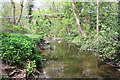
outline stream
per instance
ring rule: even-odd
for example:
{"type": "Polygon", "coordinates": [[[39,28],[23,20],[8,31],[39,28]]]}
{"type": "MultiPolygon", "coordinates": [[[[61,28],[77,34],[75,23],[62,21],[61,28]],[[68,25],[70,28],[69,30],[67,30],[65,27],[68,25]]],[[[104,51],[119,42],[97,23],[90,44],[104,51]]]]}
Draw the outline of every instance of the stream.
{"type": "Polygon", "coordinates": [[[42,74],[38,77],[41,78],[119,78],[120,74],[118,71],[117,71],[112,67],[106,64],[103,64],[99,58],[95,56],[93,52],[89,51],[83,51],[79,50],[79,48],[73,44],[66,42],[68,41],[61,40],[63,41],[51,40],[49,44],[45,45],[45,50],[43,50],[42,55],[46,56],[47,57],[47,61],[43,64],[45,64],[43,68],[42,69],[42,74]]]}
{"type": "MultiPolygon", "coordinates": [[[[109,65],[104,63],[96,56],[95,56],[93,52],[89,51],[83,51],[79,50],[79,47],[75,45],[64,40],[46,40],[46,43],[49,43],[43,45],[44,49],[42,52],[42,56],[44,56],[46,60],[43,63],[43,67],[38,70],[42,73],[39,76],[39,78],[101,78],[106,80],[106,78],[111,78],[117,80],[116,78],[119,78],[120,74],[117,70],[109,65]]],[[[3,71],[2,70],[2,63],[0,58],[0,73],[5,72],[3,71]]],[[[3,76],[0,76],[0,80],[2,77],[3,76]]],[[[6,75],[4,74],[0,74],[1,75],[6,75]]]]}

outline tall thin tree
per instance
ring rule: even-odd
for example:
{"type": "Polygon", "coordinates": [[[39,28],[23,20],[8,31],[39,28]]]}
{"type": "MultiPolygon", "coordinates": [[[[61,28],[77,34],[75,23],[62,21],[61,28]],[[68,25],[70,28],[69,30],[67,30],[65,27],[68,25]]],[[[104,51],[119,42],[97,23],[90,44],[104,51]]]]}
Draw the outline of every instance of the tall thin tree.
{"type": "Polygon", "coordinates": [[[99,31],[99,0],[97,0],[97,15],[96,19],[97,17],[96,24],[96,30],[98,35],[99,31]]]}
{"type": "Polygon", "coordinates": [[[76,19],[76,21],[78,28],[79,31],[82,35],[83,36],[85,37],[85,34],[81,27],[80,22],[80,21],[76,7],[75,2],[74,4],[74,0],[72,3],[72,7],[75,19],[76,19]]]}

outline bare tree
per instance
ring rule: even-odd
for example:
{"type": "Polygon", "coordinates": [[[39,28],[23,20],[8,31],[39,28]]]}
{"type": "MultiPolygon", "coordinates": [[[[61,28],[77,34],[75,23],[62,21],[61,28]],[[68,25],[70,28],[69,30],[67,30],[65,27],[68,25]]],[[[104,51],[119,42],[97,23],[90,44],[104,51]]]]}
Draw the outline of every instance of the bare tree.
{"type": "Polygon", "coordinates": [[[21,6],[20,11],[20,15],[18,19],[17,24],[20,22],[22,15],[23,9],[24,5],[23,7],[24,0],[21,0],[20,5],[21,6]]]}
{"type": "Polygon", "coordinates": [[[74,16],[76,20],[76,22],[78,26],[79,32],[83,35],[81,36],[85,36],[85,34],[81,27],[80,22],[80,21],[76,7],[75,3],[73,2],[72,1],[72,5],[74,16]]]}

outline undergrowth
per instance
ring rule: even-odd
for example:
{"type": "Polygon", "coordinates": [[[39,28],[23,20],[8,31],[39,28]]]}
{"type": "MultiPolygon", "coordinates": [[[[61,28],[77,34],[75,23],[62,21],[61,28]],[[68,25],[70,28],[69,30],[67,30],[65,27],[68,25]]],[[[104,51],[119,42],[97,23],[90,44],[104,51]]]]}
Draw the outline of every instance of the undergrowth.
{"type": "Polygon", "coordinates": [[[30,74],[32,73],[34,68],[34,67],[38,65],[40,66],[42,61],[42,57],[41,56],[38,52],[35,46],[35,44],[36,40],[40,40],[38,39],[34,40],[34,38],[30,38],[27,36],[23,34],[13,34],[1,33],[0,35],[1,39],[2,40],[0,40],[2,44],[1,47],[1,51],[0,56],[1,54],[1,60],[2,58],[3,62],[13,66],[27,68],[27,73],[30,74]],[[34,66],[30,66],[34,64],[29,65],[30,69],[29,70],[28,66],[25,65],[30,63],[28,62],[34,63],[35,66],[34,66]],[[31,71],[32,69],[32,72],[31,71]]]}

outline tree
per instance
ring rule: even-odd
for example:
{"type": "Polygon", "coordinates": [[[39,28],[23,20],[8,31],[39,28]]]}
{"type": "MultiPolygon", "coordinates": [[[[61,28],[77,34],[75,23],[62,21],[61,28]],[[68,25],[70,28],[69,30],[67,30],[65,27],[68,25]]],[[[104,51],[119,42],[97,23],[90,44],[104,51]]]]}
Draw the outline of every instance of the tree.
{"type": "Polygon", "coordinates": [[[97,0],[97,18],[96,16],[97,20],[96,29],[98,35],[99,32],[99,24],[98,26],[99,22],[99,0],[97,0]]]}
{"type": "Polygon", "coordinates": [[[76,19],[76,22],[78,26],[79,32],[83,35],[81,36],[85,36],[85,34],[81,27],[80,22],[80,21],[77,10],[76,11],[76,6],[74,2],[72,2],[72,7],[75,19],[76,19]]]}
{"type": "Polygon", "coordinates": [[[23,9],[23,6],[24,0],[21,0],[20,5],[21,5],[20,14],[19,19],[18,17],[17,25],[20,21],[22,16],[23,9]]]}
{"type": "Polygon", "coordinates": [[[32,9],[34,6],[33,1],[35,0],[28,0],[28,6],[27,4],[29,18],[29,23],[31,23],[31,17],[30,17],[32,14],[32,9]]]}

